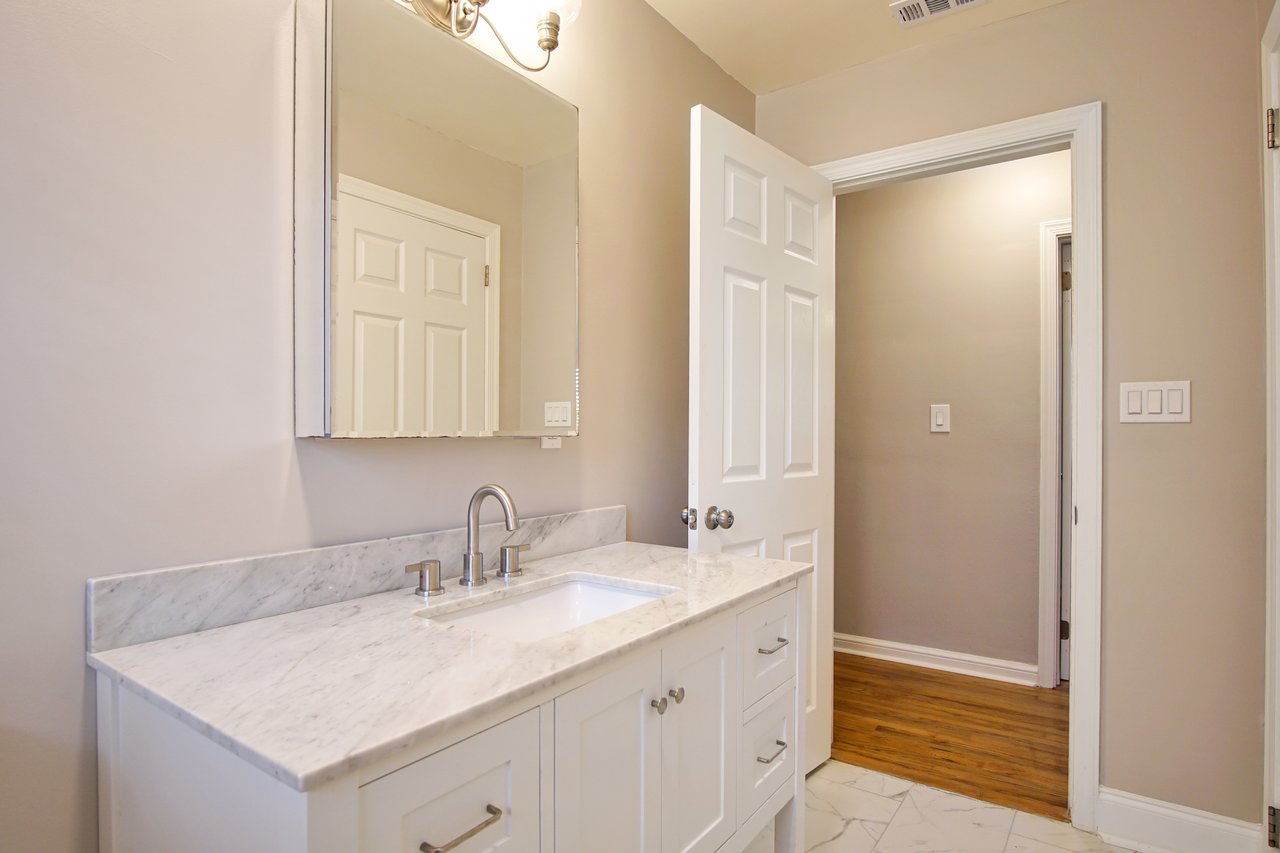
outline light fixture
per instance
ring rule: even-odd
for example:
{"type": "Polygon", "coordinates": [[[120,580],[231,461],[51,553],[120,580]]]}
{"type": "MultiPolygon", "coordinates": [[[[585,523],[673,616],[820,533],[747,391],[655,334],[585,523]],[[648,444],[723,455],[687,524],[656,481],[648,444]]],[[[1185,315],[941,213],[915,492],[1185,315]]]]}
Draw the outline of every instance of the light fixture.
{"type": "Polygon", "coordinates": [[[576,19],[581,7],[581,0],[499,0],[532,9],[535,14],[534,22],[538,47],[544,51],[545,57],[541,65],[533,66],[522,62],[510,48],[495,25],[483,11],[489,0],[410,0],[415,11],[441,29],[460,39],[467,39],[475,32],[481,19],[487,24],[499,43],[514,63],[527,71],[540,71],[548,66],[551,54],[559,44],[560,28],[576,19]]]}

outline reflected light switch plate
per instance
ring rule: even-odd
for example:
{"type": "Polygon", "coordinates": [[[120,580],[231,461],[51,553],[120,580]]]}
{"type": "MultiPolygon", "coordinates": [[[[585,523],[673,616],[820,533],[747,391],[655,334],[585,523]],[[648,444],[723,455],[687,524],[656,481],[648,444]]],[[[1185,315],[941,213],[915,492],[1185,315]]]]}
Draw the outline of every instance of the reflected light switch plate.
{"type": "Polygon", "coordinates": [[[932,404],[930,407],[930,433],[950,433],[950,404],[932,404]]]}
{"type": "Polygon", "coordinates": [[[567,402],[545,402],[544,407],[544,427],[571,427],[571,404],[567,402]]]}

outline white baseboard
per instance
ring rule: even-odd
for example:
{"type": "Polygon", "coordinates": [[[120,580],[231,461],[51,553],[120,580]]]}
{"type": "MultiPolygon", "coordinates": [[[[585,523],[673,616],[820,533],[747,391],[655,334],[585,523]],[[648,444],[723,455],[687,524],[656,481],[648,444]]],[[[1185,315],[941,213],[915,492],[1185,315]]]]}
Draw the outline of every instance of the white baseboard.
{"type": "Polygon", "coordinates": [[[1199,810],[1153,799],[1103,786],[1099,790],[1096,808],[1096,831],[1107,843],[1144,853],[1255,853],[1266,848],[1261,826],[1199,810]]]}
{"type": "Polygon", "coordinates": [[[1037,682],[1037,666],[1032,664],[984,657],[962,653],[852,635],[836,633],[834,637],[834,647],[836,651],[884,660],[1027,686],[1035,686],[1037,682]]]}

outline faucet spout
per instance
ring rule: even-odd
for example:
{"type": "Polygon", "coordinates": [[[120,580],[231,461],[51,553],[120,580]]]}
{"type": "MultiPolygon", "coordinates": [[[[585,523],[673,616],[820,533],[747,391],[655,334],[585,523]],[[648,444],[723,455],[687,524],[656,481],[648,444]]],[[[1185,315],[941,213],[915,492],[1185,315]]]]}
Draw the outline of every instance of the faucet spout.
{"type": "Polygon", "coordinates": [[[463,573],[459,584],[466,586],[479,586],[487,582],[483,568],[483,556],[479,549],[479,519],[481,506],[487,497],[492,497],[498,500],[504,511],[506,530],[513,531],[521,524],[513,501],[507,490],[497,484],[489,484],[480,487],[473,495],[468,505],[467,544],[463,559],[463,573]]]}

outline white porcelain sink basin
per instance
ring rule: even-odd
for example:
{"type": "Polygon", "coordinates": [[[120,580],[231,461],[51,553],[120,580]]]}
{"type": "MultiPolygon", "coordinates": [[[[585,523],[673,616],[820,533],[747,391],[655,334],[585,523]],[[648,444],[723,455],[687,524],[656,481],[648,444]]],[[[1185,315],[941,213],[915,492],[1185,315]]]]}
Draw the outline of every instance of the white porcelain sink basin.
{"type": "Polygon", "coordinates": [[[636,589],[613,585],[603,578],[598,581],[574,579],[436,616],[425,614],[432,622],[455,624],[486,633],[526,642],[538,641],[639,606],[674,592],[675,588],[636,589]]]}

